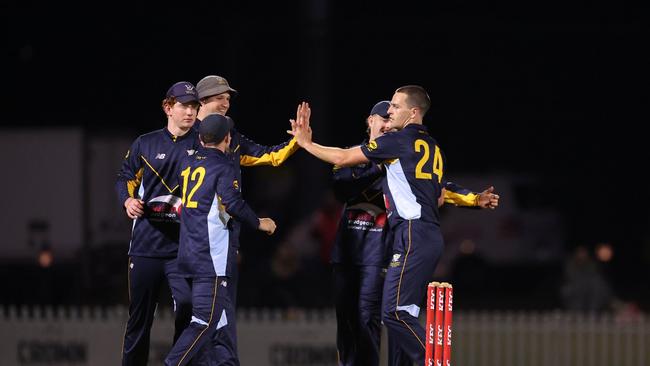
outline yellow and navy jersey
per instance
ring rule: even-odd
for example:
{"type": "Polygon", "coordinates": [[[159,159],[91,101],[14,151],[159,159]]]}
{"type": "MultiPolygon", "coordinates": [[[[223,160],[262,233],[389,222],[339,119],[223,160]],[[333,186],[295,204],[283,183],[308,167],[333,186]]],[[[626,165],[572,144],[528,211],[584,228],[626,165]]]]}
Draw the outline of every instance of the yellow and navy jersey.
{"type": "MultiPolygon", "coordinates": [[[[278,166],[285,162],[293,153],[299,149],[299,146],[294,138],[291,139],[281,144],[270,146],[260,145],[243,135],[235,127],[230,131],[231,135],[231,142],[229,148],[229,155],[234,162],[237,178],[241,182],[241,177],[240,166],[256,166],[267,165],[278,166]]],[[[193,128],[197,130],[201,122],[198,118],[193,128]]]]}
{"type": "Polygon", "coordinates": [[[444,195],[444,202],[457,206],[466,207],[478,208],[478,201],[479,193],[474,192],[457,184],[453,182],[447,181],[443,179],[443,187],[445,188],[444,195]]]}
{"type": "Polygon", "coordinates": [[[426,127],[420,124],[410,124],[400,131],[387,133],[361,147],[362,152],[370,160],[378,164],[383,163],[386,170],[386,177],[383,189],[389,222],[392,227],[405,220],[418,220],[439,225],[438,198],[441,194],[443,174],[445,164],[443,154],[437,142],[429,134],[426,127]]]}
{"type": "MultiPolygon", "coordinates": [[[[230,131],[231,135],[231,142],[229,146],[230,153],[228,155],[233,162],[233,166],[235,170],[235,174],[241,188],[242,187],[241,166],[258,166],[267,165],[278,166],[285,162],[293,153],[299,149],[299,146],[294,138],[278,145],[268,146],[258,144],[240,133],[235,127],[230,131]]],[[[234,229],[237,235],[240,229],[238,223],[234,223],[234,229]]],[[[194,126],[197,131],[201,121],[197,119],[194,126]]]]}
{"type": "Polygon", "coordinates": [[[259,219],[247,203],[243,200],[232,160],[220,150],[202,147],[197,153],[185,159],[182,164],[179,179],[183,204],[180,228],[180,245],[178,253],[178,269],[181,274],[198,277],[231,276],[232,266],[236,265],[236,251],[238,236],[233,230],[234,222],[242,222],[255,229],[259,228],[259,219]]]}
{"type": "Polygon", "coordinates": [[[289,158],[293,153],[299,149],[295,137],[279,145],[269,146],[259,145],[234,129],[230,131],[232,139],[230,146],[230,150],[237,159],[241,166],[253,166],[266,165],[279,166],[289,158]]]}
{"type": "Polygon", "coordinates": [[[299,146],[294,138],[279,145],[269,146],[260,145],[251,140],[233,128],[231,131],[231,142],[229,147],[230,155],[234,162],[236,169],[237,178],[241,183],[241,175],[240,166],[259,166],[266,165],[279,166],[289,158],[293,153],[299,149],[299,146]]]}
{"type": "Polygon", "coordinates": [[[332,263],[345,264],[385,266],[390,255],[390,244],[386,237],[389,230],[384,230],[386,224],[386,212],[382,190],[382,183],[384,179],[384,172],[380,165],[372,162],[351,167],[333,167],[333,187],[335,195],[339,201],[343,202],[344,206],[337,230],[335,242],[332,249],[331,258],[332,263]]]}
{"type": "Polygon", "coordinates": [[[198,146],[197,132],[192,129],[186,134],[182,136],[173,136],[166,127],[140,136],[132,144],[124,159],[117,178],[116,187],[118,198],[121,205],[130,197],[144,200],[144,215],[134,220],[129,250],[129,255],[153,257],[175,257],[178,249],[179,221],[179,211],[181,203],[178,175],[178,171],[182,159],[194,153],[198,146]]]}

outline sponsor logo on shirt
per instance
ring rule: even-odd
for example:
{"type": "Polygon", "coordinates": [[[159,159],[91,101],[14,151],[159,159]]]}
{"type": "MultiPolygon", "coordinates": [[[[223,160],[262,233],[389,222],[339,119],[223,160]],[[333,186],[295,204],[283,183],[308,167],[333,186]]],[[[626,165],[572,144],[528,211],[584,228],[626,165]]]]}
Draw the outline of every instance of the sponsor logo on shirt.
{"type": "Polygon", "coordinates": [[[155,159],[159,159],[160,160],[165,159],[166,155],[165,153],[158,153],[155,158],[155,159]]]}
{"type": "Polygon", "coordinates": [[[382,212],[376,215],[362,210],[357,210],[349,209],[346,214],[347,220],[347,228],[353,230],[359,230],[366,231],[379,232],[383,231],[385,224],[386,218],[386,214],[382,212]]]}
{"type": "Polygon", "coordinates": [[[145,215],[149,221],[166,222],[179,222],[182,204],[181,200],[179,197],[172,195],[165,195],[152,198],[147,204],[145,208],[145,215]]]}

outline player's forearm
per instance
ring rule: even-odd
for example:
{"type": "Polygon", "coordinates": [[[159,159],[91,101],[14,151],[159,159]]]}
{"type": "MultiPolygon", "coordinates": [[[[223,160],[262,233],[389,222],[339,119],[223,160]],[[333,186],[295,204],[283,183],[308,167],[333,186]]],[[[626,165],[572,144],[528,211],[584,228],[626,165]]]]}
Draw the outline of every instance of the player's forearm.
{"type": "Polygon", "coordinates": [[[336,147],[330,147],[317,144],[313,142],[302,147],[314,156],[323,161],[342,167],[349,167],[368,161],[361,152],[355,153],[359,148],[344,149],[336,147]]]}
{"type": "Polygon", "coordinates": [[[133,182],[122,179],[118,179],[115,186],[118,199],[118,202],[123,205],[125,204],[127,200],[131,198],[135,198],[137,193],[137,188],[140,186],[134,186],[133,182]]]}
{"type": "Polygon", "coordinates": [[[247,225],[253,229],[259,229],[259,219],[255,212],[241,199],[235,201],[225,204],[226,212],[230,215],[234,217],[239,221],[247,225]]]}
{"type": "Polygon", "coordinates": [[[344,161],[344,149],[339,148],[335,147],[331,147],[320,145],[316,143],[311,143],[302,147],[306,150],[311,154],[317,158],[328,163],[333,164],[337,166],[346,166],[341,163],[344,161]]]}

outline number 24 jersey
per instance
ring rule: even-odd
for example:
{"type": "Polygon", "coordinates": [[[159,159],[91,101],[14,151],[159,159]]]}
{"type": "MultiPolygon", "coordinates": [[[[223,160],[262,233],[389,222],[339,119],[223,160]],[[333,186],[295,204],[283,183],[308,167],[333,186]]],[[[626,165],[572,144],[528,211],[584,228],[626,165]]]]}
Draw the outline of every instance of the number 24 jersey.
{"type": "Polygon", "coordinates": [[[383,163],[386,170],[386,177],[383,188],[390,227],[392,227],[405,220],[418,220],[439,225],[438,198],[441,194],[443,173],[445,163],[442,152],[437,142],[429,134],[425,125],[418,124],[410,124],[399,131],[387,133],[361,146],[361,150],[368,159],[379,164],[383,163]]]}

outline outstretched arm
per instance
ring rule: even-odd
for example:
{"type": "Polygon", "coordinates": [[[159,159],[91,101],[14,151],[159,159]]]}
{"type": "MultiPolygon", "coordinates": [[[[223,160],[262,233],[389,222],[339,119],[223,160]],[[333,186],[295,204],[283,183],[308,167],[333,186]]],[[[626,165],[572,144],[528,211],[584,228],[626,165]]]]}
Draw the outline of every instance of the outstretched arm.
{"type": "Polygon", "coordinates": [[[444,203],[450,203],[462,207],[485,208],[495,209],[498,205],[500,196],[494,192],[494,187],[491,186],[479,193],[474,192],[455,183],[446,180],[441,197],[444,197],[444,203]]]}
{"type": "Polygon", "coordinates": [[[345,167],[353,166],[362,163],[370,162],[362,152],[360,147],[354,147],[345,149],[320,145],[312,141],[312,131],[309,124],[311,111],[308,102],[302,102],[298,107],[296,120],[291,120],[291,131],[286,131],[295,137],[300,146],[314,156],[321,160],[338,166],[345,167]]]}

